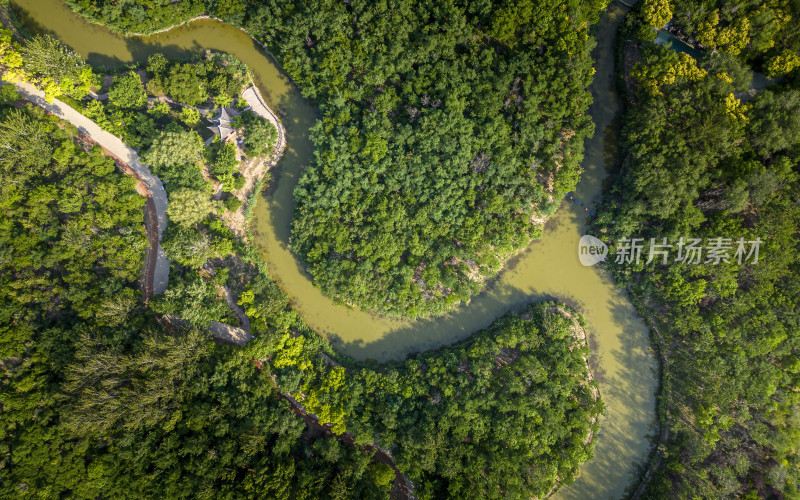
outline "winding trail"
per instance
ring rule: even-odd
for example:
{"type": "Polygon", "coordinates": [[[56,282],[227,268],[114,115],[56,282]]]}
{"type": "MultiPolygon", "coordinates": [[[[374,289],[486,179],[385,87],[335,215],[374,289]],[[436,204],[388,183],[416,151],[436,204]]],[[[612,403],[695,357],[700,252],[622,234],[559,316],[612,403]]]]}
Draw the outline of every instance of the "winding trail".
{"type": "Polygon", "coordinates": [[[257,87],[254,85],[243,91],[242,96],[248,103],[255,114],[270,121],[276,129],[278,134],[277,141],[274,149],[275,153],[275,157],[279,159],[282,155],[286,147],[286,135],[285,130],[281,122],[274,113],[264,101],[257,87]]]}
{"type": "MultiPolygon", "coordinates": [[[[105,131],[97,124],[64,102],[54,99],[52,103],[48,102],[45,98],[44,92],[25,82],[8,82],[13,84],[21,95],[46,111],[76,126],[80,132],[89,137],[119,161],[127,165],[146,186],[150,194],[156,214],[157,230],[157,238],[160,242],[167,224],[167,197],[159,178],[152,174],[147,166],[139,161],[138,153],[123,143],[120,139],[105,131]]],[[[146,289],[152,287],[152,294],[162,294],[167,288],[169,272],[169,262],[163,249],[158,242],[156,253],[148,252],[148,261],[145,268],[150,276],[145,278],[146,289]]]]}
{"type": "MultiPolygon", "coordinates": [[[[123,143],[120,139],[105,131],[97,124],[67,104],[57,99],[51,103],[46,100],[44,92],[25,82],[11,82],[26,99],[50,113],[76,126],[81,134],[89,138],[103,149],[106,155],[114,159],[126,174],[130,175],[138,181],[137,191],[146,198],[148,207],[144,221],[151,244],[146,253],[144,280],[144,296],[147,301],[153,294],[163,294],[168,286],[169,262],[160,242],[167,224],[166,212],[168,200],[159,178],[152,174],[147,166],[139,160],[137,152],[123,143]]],[[[220,322],[212,321],[209,328],[214,337],[239,345],[244,345],[252,338],[249,319],[236,302],[228,287],[223,287],[227,304],[240,320],[240,327],[233,327],[220,322]]],[[[270,121],[276,128],[278,136],[274,151],[278,160],[286,147],[285,131],[279,119],[264,102],[255,86],[251,86],[243,92],[243,98],[247,101],[254,113],[270,121]]]]}

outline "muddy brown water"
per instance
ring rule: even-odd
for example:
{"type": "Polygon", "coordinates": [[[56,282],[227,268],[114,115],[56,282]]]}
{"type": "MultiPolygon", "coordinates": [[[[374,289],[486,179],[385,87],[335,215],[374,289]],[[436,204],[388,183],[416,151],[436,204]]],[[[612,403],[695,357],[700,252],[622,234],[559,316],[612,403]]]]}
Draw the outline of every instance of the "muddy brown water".
{"type": "MultiPolygon", "coordinates": [[[[290,223],[294,205],[292,191],[313,152],[308,131],[317,118],[315,109],[305,101],[279,66],[246,33],[217,21],[201,20],[147,38],[126,38],[84,21],[58,0],[13,0],[27,28],[51,33],[88,59],[91,64],[110,66],[140,61],[159,51],[170,57],[186,57],[208,49],[227,52],[249,65],[265,98],[286,126],[288,146],[270,187],[257,207],[254,221],[255,243],[266,260],[271,273],[291,299],[293,305],[309,326],[328,338],[338,350],[357,359],[403,359],[407,354],[434,348],[463,339],[508,311],[540,299],[558,299],[573,305],[585,316],[593,350],[592,363],[608,413],[602,420],[594,458],[582,466],[580,479],[556,493],[559,498],[619,498],[635,477],[635,466],[646,458],[654,428],[655,391],[657,383],[655,358],[648,345],[648,331],[623,292],[616,287],[606,272],[596,267],[583,267],[578,261],[577,246],[588,219],[579,204],[565,202],[546,226],[543,237],[518,256],[489,289],[450,314],[433,319],[393,320],[336,305],[313,286],[300,260],[289,250],[290,223]]],[[[590,112],[596,124],[596,135],[586,143],[583,175],[574,196],[590,207],[600,198],[604,178],[617,157],[617,138],[613,121],[619,109],[615,87],[613,52],[615,31],[626,10],[614,2],[596,28],[594,100],[590,112]]]]}

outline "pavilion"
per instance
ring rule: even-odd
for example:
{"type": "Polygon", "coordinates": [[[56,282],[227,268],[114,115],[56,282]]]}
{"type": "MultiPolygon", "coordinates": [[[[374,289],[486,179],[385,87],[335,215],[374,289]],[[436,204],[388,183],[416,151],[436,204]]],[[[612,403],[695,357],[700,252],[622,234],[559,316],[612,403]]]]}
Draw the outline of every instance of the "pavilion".
{"type": "Polygon", "coordinates": [[[208,127],[214,134],[219,137],[221,141],[224,141],[233,134],[235,130],[233,122],[233,119],[241,114],[232,108],[228,108],[222,107],[218,116],[211,119],[213,126],[208,127]]]}

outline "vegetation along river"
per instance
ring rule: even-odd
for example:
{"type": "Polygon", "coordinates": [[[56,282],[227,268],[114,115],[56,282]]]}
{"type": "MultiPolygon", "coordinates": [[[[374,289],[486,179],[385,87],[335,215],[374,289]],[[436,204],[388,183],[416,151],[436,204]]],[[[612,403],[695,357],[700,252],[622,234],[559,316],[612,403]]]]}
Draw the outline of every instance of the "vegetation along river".
{"type": "MultiPolygon", "coordinates": [[[[257,207],[254,223],[255,242],[268,264],[271,275],[278,281],[308,325],[328,338],[339,351],[359,359],[402,359],[409,353],[430,349],[465,338],[505,312],[538,299],[555,298],[572,304],[585,314],[593,352],[592,366],[608,411],[603,420],[594,458],[582,466],[580,479],[557,493],[560,498],[619,498],[634,477],[636,464],[645,459],[654,429],[656,363],[648,343],[648,331],[630,303],[602,269],[580,266],[577,252],[578,240],[585,230],[586,211],[567,201],[547,224],[543,237],[513,261],[489,289],[456,311],[440,318],[410,321],[388,319],[336,305],[314,287],[300,260],[289,250],[290,223],[294,207],[292,191],[313,152],[308,131],[316,119],[315,111],[271,58],[245,32],[216,21],[202,20],[146,38],[125,38],[83,21],[58,0],[25,0],[18,3],[22,19],[33,30],[50,32],[96,65],[111,66],[145,60],[151,53],[162,52],[168,57],[185,57],[210,49],[229,53],[248,64],[268,104],[279,114],[286,128],[288,148],[274,175],[274,181],[257,207]]],[[[596,71],[591,112],[597,128],[594,137],[586,143],[584,174],[574,196],[588,205],[599,199],[605,177],[616,156],[616,132],[612,123],[618,111],[614,72],[614,42],[617,26],[624,16],[625,8],[613,3],[597,28],[596,71]]]]}

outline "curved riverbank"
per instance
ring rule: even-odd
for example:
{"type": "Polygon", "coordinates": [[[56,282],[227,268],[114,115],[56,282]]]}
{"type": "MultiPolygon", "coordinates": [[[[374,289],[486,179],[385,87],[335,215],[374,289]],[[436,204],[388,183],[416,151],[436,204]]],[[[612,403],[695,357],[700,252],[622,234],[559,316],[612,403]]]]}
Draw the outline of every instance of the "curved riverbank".
{"type": "MultiPolygon", "coordinates": [[[[554,298],[566,300],[584,314],[593,352],[590,361],[608,409],[608,416],[602,420],[594,458],[581,467],[583,476],[573,485],[561,489],[556,496],[568,498],[620,497],[635,473],[634,464],[645,457],[654,410],[655,371],[654,358],[649,348],[647,329],[625,296],[604,271],[579,265],[576,246],[587,222],[584,211],[565,204],[547,224],[542,238],[521,254],[489,288],[469,304],[442,318],[414,321],[389,320],[335,305],[312,285],[299,260],[290,250],[289,229],[294,203],[292,190],[314,151],[307,132],[317,119],[314,110],[258,44],[239,29],[205,20],[148,38],[123,38],[98,26],[84,23],[56,0],[29,0],[24,5],[33,28],[38,24],[87,57],[90,63],[109,66],[139,61],[158,51],[170,57],[187,57],[206,48],[230,53],[250,66],[264,99],[279,116],[286,129],[287,146],[284,158],[274,171],[274,184],[257,206],[254,224],[258,244],[274,278],[278,281],[308,325],[329,338],[337,349],[358,359],[402,359],[408,353],[430,349],[462,339],[484,327],[510,309],[518,309],[535,299],[554,298]]],[[[614,86],[613,39],[625,9],[614,3],[598,27],[597,73],[591,90],[595,101],[590,110],[598,128],[594,138],[586,143],[584,174],[575,196],[588,204],[599,198],[606,171],[616,159],[616,128],[613,121],[618,108],[614,86]]]]}

